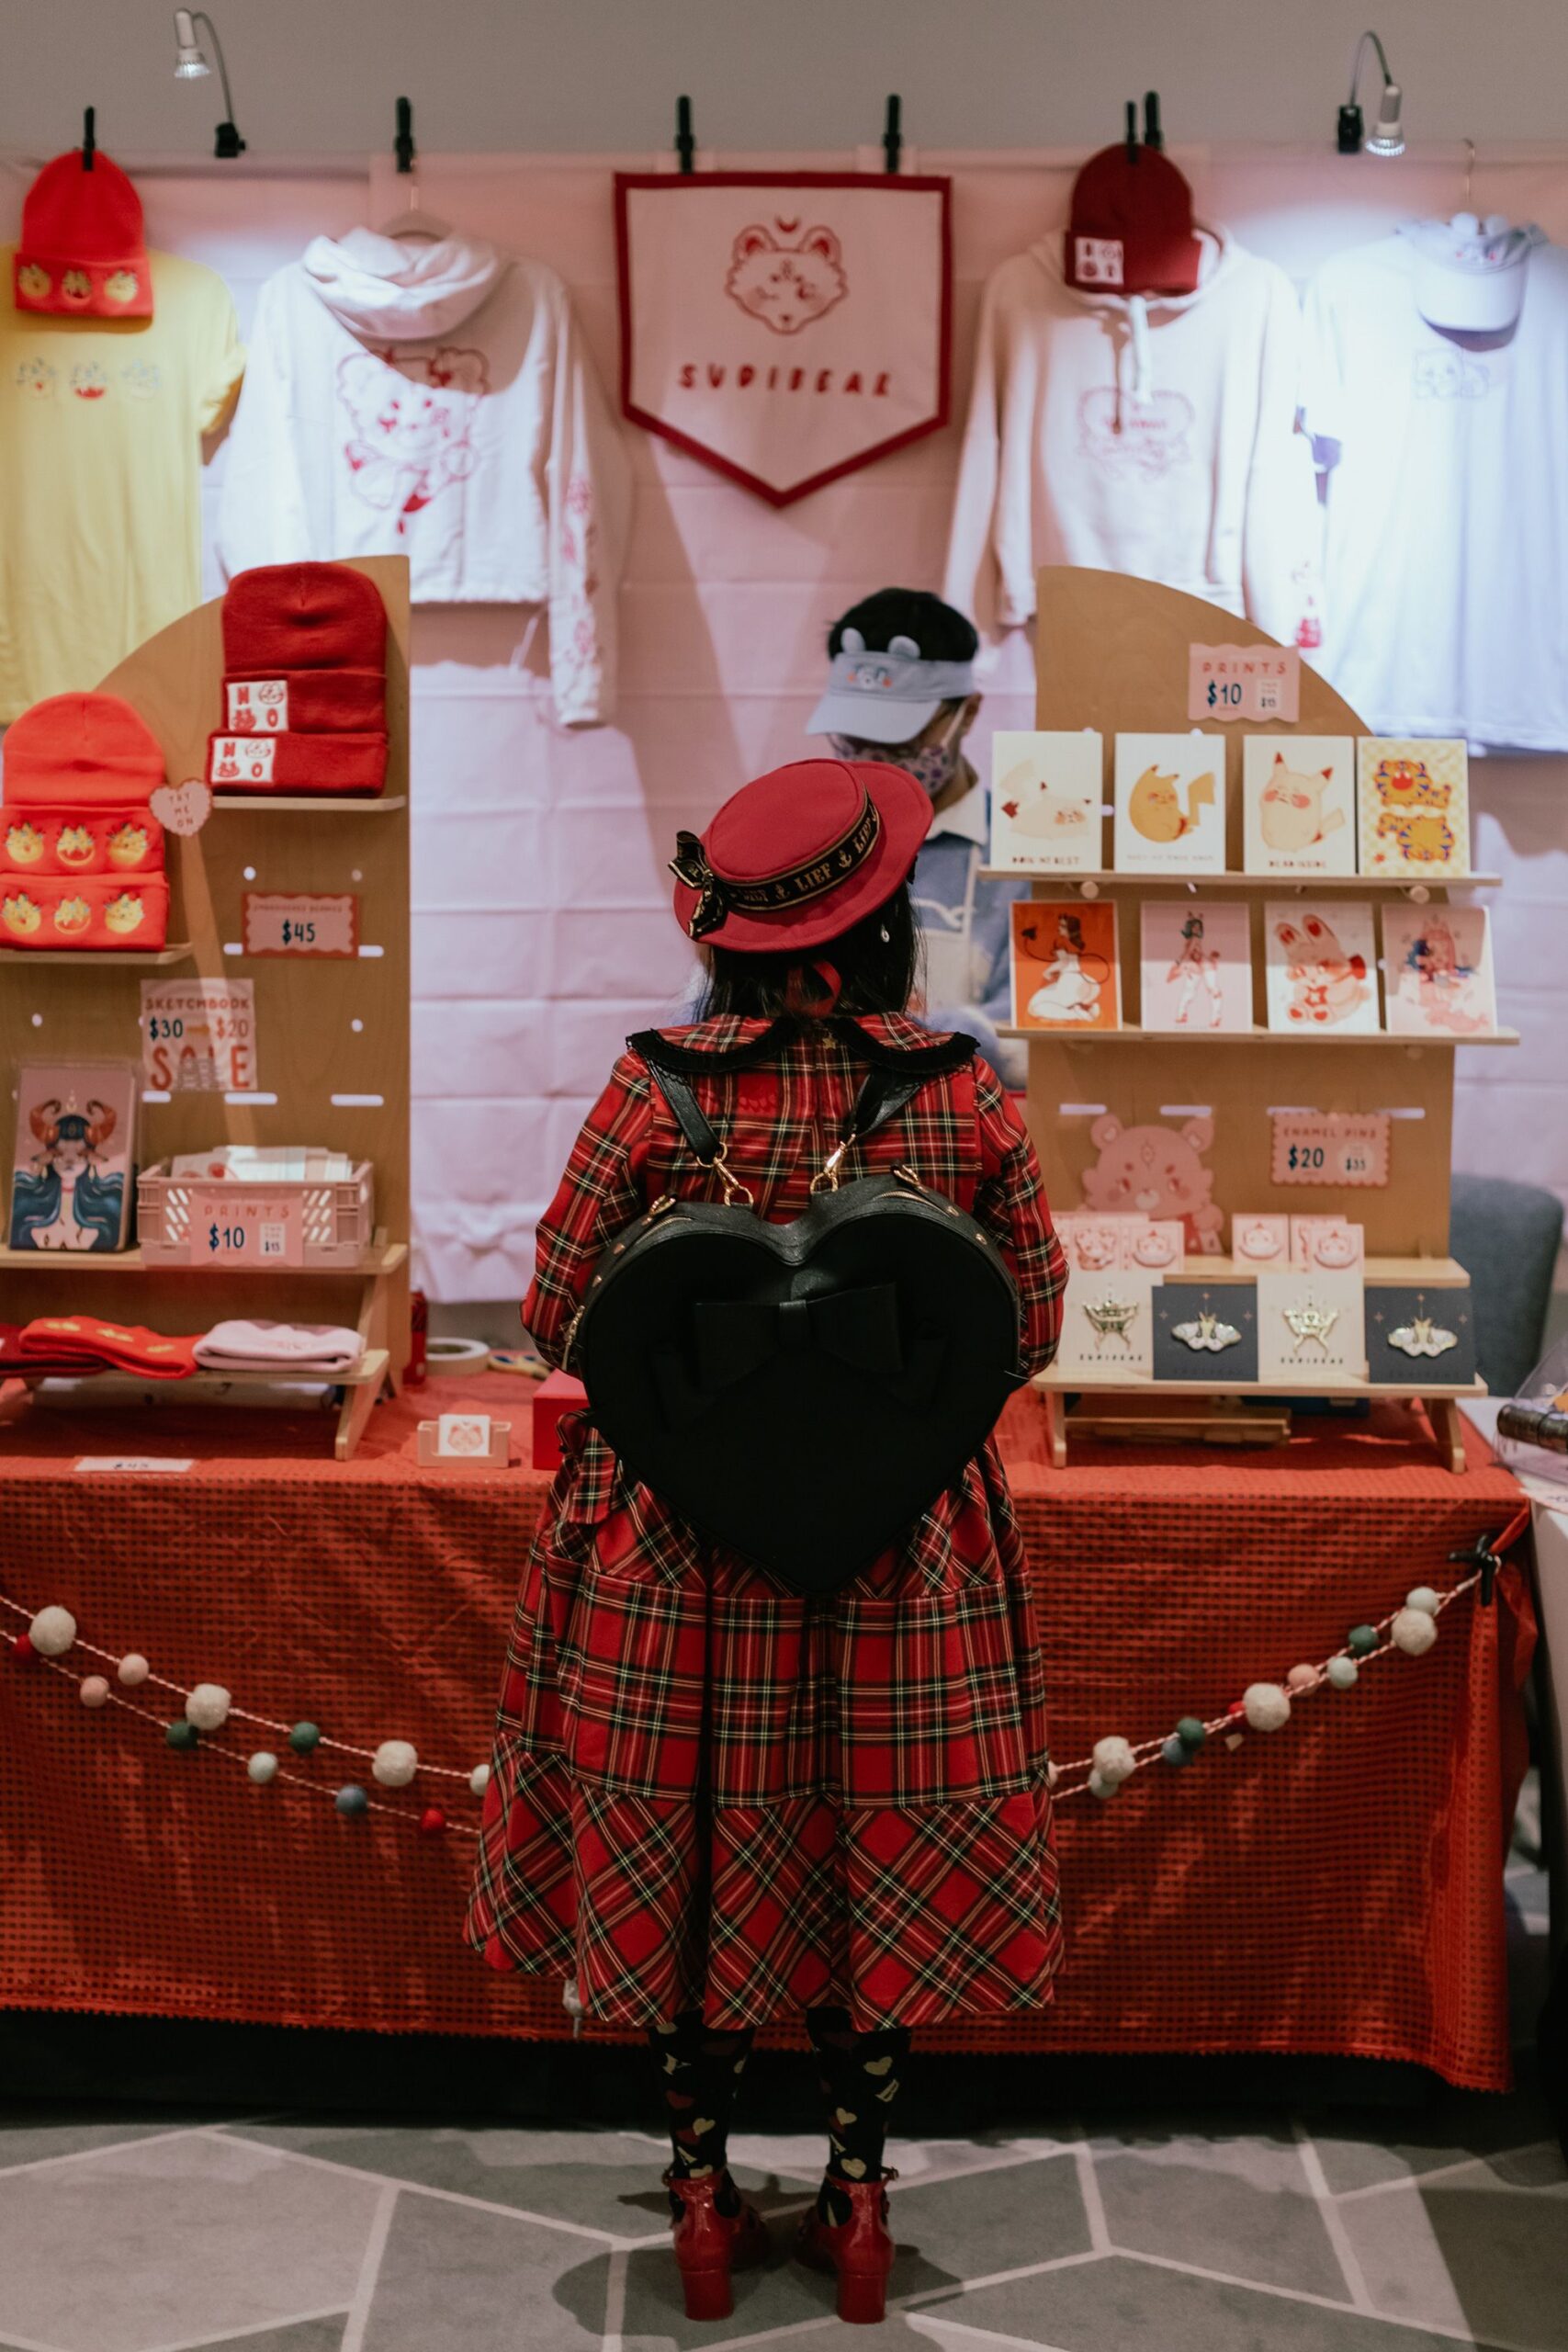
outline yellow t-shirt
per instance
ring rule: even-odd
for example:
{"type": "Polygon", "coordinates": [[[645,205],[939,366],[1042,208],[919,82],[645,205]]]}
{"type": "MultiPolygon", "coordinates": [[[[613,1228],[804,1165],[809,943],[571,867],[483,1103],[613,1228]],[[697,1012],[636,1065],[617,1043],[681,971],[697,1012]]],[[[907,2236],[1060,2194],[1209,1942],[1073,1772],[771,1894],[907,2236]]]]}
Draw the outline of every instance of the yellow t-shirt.
{"type": "Polygon", "coordinates": [[[0,248],[0,724],[46,695],[93,687],[141,642],[192,608],[200,599],[200,443],[221,422],[243,371],[243,355],[230,292],[216,272],[182,257],[151,254],[154,315],[149,320],[56,318],[17,311],[10,300],[12,248],[0,248]]]}

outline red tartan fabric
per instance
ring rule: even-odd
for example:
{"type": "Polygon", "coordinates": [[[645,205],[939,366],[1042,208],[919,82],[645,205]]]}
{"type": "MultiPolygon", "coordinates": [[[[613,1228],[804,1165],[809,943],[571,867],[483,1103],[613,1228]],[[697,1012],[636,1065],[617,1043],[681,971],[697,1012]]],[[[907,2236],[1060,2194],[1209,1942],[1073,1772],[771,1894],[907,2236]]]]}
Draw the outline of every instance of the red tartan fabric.
{"type": "MultiPolygon", "coordinates": [[[[705,1544],[576,1415],[561,1426],[565,1460],[525,1573],[509,1647],[467,1932],[494,1967],[573,1973],[589,2015],[629,2026],[698,2007],[720,2029],[759,2022],[792,2007],[843,2005],[861,2030],[1038,2006],[1047,1996],[1061,1946],[1041,1660],[1021,1546],[994,1442],[904,1541],[834,1596],[807,1600],[725,1548],[705,1544]]],[[[1057,1336],[1064,1271],[1028,1138],[995,1074],[978,1061],[926,1085],[902,1115],[869,1137],[850,1174],[902,1161],[973,1213],[1007,1250],[1020,1284],[1025,1362],[1048,1362],[1057,1336]]],[[[555,1363],[602,1248],[661,1192],[706,1198],[719,1188],[694,1160],[639,1056],[626,1054],[584,1127],[539,1235],[537,1276],[524,1312],[541,1351],[555,1363]]],[[[800,1213],[864,1072],[846,1044],[826,1033],[793,1036],[766,1065],[697,1078],[694,1090],[761,1214],[779,1220],[800,1213]]],[[[716,1049],[758,1035],[762,1023],[724,1021],[683,1033],[687,1046],[716,1049]]],[[[890,1044],[928,1043],[915,1024],[889,1018],[874,1027],[890,1044]]]]}

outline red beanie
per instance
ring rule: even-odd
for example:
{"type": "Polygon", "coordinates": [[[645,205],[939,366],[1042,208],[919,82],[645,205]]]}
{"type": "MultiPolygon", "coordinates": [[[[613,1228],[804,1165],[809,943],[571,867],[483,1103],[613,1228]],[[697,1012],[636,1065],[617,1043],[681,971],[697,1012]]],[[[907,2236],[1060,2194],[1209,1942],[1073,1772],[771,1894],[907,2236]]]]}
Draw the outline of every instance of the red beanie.
{"type": "Polygon", "coordinates": [[[378,796],[384,788],[388,752],[386,734],[324,731],[243,736],[215,734],[209,738],[207,781],[220,794],[378,796]]]}
{"type": "Polygon", "coordinates": [[[153,305],[141,203],[130,179],[101,151],[95,151],[92,168],[86,168],[81,152],[73,150],[53,159],[39,172],[24,202],[21,237],[13,260],[15,308],[26,311],[104,318],[152,318],[153,305]]]}
{"type": "Polygon", "coordinates": [[[4,797],[6,807],[70,804],[82,808],[121,807],[145,803],[164,780],[164,757],[154,736],[135,709],[118,695],[97,693],[75,693],[55,695],[33,706],[14,722],[5,739],[4,797]]]}
{"type": "Polygon", "coordinates": [[[225,677],[223,723],[231,735],[278,735],[288,732],[313,735],[327,732],[385,732],[385,674],[379,669],[300,670],[265,677],[225,677]]]}
{"type": "Polygon", "coordinates": [[[295,671],[317,669],[385,669],[386,614],[378,590],[367,577],[340,563],[303,562],[254,568],[238,574],[229,585],[221,609],[226,676],[240,678],[274,677],[295,671]]]}
{"type": "Polygon", "coordinates": [[[1063,264],[1067,283],[1088,293],[1190,293],[1196,285],[1201,247],[1193,229],[1190,190],[1182,174],[1159,150],[1143,145],[1130,152],[1124,141],[1100,151],[1085,164],[1075,182],[1063,264]]]}

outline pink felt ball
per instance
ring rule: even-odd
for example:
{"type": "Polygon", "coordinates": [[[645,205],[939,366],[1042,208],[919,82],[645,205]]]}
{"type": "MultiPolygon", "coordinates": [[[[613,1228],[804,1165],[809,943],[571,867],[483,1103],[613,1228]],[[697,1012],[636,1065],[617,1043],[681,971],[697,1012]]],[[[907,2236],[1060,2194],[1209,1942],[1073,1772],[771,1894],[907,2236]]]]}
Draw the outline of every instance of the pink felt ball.
{"type": "Polygon", "coordinates": [[[446,1827],[446,1817],[441,1808],[433,1805],[425,1808],[420,1816],[419,1828],[423,1834],[434,1836],[442,1833],[446,1827]]]}
{"type": "Polygon", "coordinates": [[[1290,1669],[1286,1679],[1288,1688],[1293,1691],[1302,1691],[1311,1688],[1318,1679],[1317,1668],[1306,1664],[1298,1664],[1290,1669]]]}
{"type": "Polygon", "coordinates": [[[109,1686],[105,1677],[96,1675],[84,1678],[79,1687],[79,1696],[82,1705],[91,1709],[100,1708],[106,1704],[109,1696],[109,1686]]]}

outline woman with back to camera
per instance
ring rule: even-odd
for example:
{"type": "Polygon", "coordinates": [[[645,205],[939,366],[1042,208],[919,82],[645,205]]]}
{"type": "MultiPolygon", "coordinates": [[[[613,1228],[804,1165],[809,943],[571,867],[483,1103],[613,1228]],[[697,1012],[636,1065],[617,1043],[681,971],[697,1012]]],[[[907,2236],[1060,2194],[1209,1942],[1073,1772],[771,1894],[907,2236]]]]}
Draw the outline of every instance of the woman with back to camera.
{"type": "MultiPolygon", "coordinates": [[[[626,1467],[583,1415],[562,1424],[563,1460],[523,1578],[507,1659],[467,1933],[491,1966],[571,1976],[587,2016],[647,2032],[668,2111],[674,2245],[694,2318],[729,2312],[728,2272],[763,2258],[766,2233],[727,2171],[726,2133],[756,2026],[803,2015],[822,2082],[830,2146],[823,2186],[796,2245],[808,2263],[838,2271],[840,2317],[880,2319],[892,2260],[883,2146],[915,2028],[1037,2007],[1048,1999],[1060,1942],[1040,1653],[1021,1545],[994,1440],[862,1571],[831,1593],[803,1596],[769,1569],[703,1537],[626,1467]]],[[[1048,1363],[1058,1338],[1064,1271],[1030,1140],[996,1074],[966,1039],[935,1040],[908,1015],[919,955],[907,881],[930,823],[930,798],[908,773],[888,765],[819,759],[787,767],[746,786],[677,850],[675,910],[706,965],[704,1018],[662,1036],[724,1149],[725,1169],[773,1224],[799,1216],[873,1067],[919,1085],[903,1109],[852,1145],[846,1176],[905,1166],[976,1221],[1017,1283],[1022,1374],[1048,1363]]],[[[695,1157],[645,1055],[628,1048],[590,1115],[538,1234],[536,1274],[523,1316],[545,1358],[561,1363],[601,1255],[658,1200],[717,1201],[724,1174],[695,1157]]]]}

